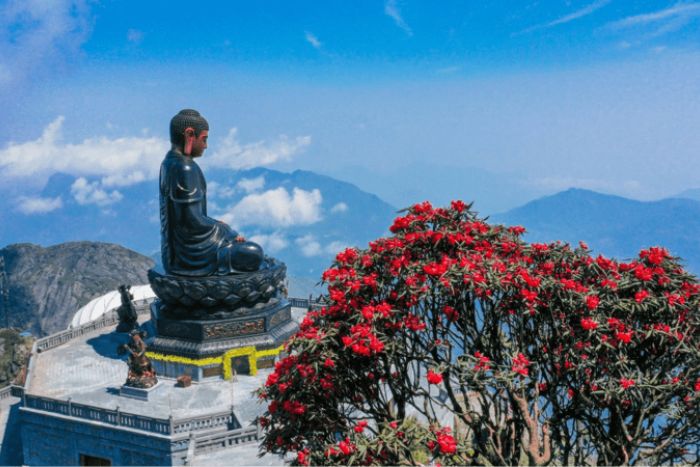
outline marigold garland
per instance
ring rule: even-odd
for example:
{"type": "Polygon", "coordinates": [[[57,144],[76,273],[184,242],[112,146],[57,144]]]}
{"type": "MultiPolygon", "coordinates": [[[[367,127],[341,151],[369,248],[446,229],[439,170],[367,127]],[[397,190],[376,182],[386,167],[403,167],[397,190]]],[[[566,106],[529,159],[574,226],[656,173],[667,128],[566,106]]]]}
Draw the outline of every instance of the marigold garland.
{"type": "Polygon", "coordinates": [[[249,346],[232,349],[226,352],[220,357],[213,357],[201,359],[194,359],[172,355],[161,354],[154,352],[147,352],[146,356],[153,360],[192,365],[199,367],[207,366],[217,364],[223,364],[223,376],[225,380],[231,379],[232,375],[231,358],[242,356],[247,356],[251,375],[254,376],[257,374],[257,359],[269,356],[276,356],[284,349],[283,345],[276,348],[258,351],[254,346],[249,346]]]}

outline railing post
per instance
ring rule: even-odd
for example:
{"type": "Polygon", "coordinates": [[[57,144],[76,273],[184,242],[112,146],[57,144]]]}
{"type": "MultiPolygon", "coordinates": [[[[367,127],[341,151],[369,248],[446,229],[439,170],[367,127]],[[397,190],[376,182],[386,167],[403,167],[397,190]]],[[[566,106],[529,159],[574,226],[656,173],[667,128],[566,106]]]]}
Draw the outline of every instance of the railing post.
{"type": "Polygon", "coordinates": [[[121,425],[120,418],[121,417],[120,408],[118,404],[116,407],[116,425],[121,425]]]}
{"type": "Polygon", "coordinates": [[[72,400],[70,397],[67,399],[68,409],[68,416],[72,416],[72,400]]]}
{"type": "Polygon", "coordinates": [[[174,422],[172,414],[169,417],[169,433],[170,435],[174,434],[174,422]]]}

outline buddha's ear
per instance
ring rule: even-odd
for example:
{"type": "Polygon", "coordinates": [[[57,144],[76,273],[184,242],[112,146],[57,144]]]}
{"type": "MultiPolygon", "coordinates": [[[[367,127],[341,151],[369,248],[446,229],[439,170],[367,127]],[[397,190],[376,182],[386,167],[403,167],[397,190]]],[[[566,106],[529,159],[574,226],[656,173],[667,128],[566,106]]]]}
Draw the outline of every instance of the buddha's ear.
{"type": "Polygon", "coordinates": [[[193,143],[195,139],[195,130],[191,127],[187,127],[184,131],[184,136],[185,142],[183,150],[184,154],[189,156],[191,154],[193,143]]]}

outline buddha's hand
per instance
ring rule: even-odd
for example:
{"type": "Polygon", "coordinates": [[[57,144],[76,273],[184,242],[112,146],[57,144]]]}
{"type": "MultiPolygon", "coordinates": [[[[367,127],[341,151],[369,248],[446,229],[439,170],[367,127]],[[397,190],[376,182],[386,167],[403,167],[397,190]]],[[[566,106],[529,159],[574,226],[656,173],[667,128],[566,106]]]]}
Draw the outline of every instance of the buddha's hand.
{"type": "Polygon", "coordinates": [[[245,237],[238,235],[235,239],[236,242],[241,243],[246,241],[245,237]]]}

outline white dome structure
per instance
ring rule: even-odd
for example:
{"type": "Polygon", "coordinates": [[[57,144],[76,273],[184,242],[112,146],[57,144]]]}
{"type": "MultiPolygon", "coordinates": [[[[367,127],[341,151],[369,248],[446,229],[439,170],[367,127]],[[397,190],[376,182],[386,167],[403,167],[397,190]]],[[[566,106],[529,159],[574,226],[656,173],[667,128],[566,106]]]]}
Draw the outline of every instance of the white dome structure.
{"type": "MultiPolygon", "coordinates": [[[[121,304],[121,298],[118,291],[113,291],[92,300],[87,304],[78,310],[74,315],[68,328],[75,328],[95,320],[99,318],[111,310],[118,308],[121,304]]],[[[133,296],[135,301],[156,298],[155,294],[149,285],[137,285],[131,287],[130,292],[133,296]]]]}

